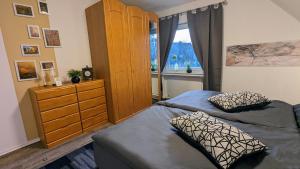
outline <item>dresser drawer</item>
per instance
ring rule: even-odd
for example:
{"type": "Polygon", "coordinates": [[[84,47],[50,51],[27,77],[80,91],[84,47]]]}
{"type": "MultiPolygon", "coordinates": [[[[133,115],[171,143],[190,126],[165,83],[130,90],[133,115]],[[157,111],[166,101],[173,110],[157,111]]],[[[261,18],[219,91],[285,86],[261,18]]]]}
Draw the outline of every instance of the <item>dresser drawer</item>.
{"type": "Polygon", "coordinates": [[[102,96],[105,96],[105,90],[102,86],[102,88],[99,88],[86,91],[82,92],[79,92],[78,95],[78,99],[79,101],[83,101],[94,98],[102,96]]]}
{"type": "Polygon", "coordinates": [[[72,95],[68,95],[55,98],[39,101],[38,102],[39,107],[40,111],[45,111],[60,107],[62,107],[68,105],[73,104],[77,102],[77,98],[76,94],[70,94],[72,95]]]}
{"type": "Polygon", "coordinates": [[[56,130],[52,132],[45,134],[47,142],[48,145],[50,143],[56,141],[65,137],[69,135],[71,135],[80,131],[82,131],[82,127],[80,122],[78,123],[76,123],[65,127],[58,130],[56,130]]]}
{"type": "Polygon", "coordinates": [[[81,116],[82,120],[85,120],[86,119],[100,114],[107,113],[107,109],[106,104],[102,104],[104,105],[97,106],[83,111],[81,111],[81,116]]]}
{"type": "Polygon", "coordinates": [[[102,104],[105,104],[106,101],[104,96],[100,97],[99,97],[85,101],[83,101],[79,103],[80,111],[81,111],[91,108],[98,106],[102,104]]]}
{"type": "Polygon", "coordinates": [[[73,86],[69,85],[71,86],[66,86],[54,88],[45,89],[43,90],[39,90],[35,91],[35,93],[37,100],[43,100],[56,97],[67,95],[71,94],[76,93],[76,89],[75,86],[73,86]]]}
{"type": "Polygon", "coordinates": [[[79,103],[74,104],[66,106],[59,108],[54,109],[47,111],[41,112],[41,116],[42,122],[46,122],[60,118],[66,116],[76,113],[80,112],[79,111],[78,104],[79,103]]]}
{"type": "Polygon", "coordinates": [[[99,125],[103,123],[103,122],[107,122],[108,118],[107,113],[102,113],[104,114],[100,114],[96,116],[92,117],[82,121],[82,125],[84,129],[89,127],[92,126],[99,124],[99,125]]]}
{"type": "Polygon", "coordinates": [[[94,81],[81,83],[76,85],[77,92],[80,92],[94,89],[104,87],[104,81],[102,80],[98,80],[94,81]]]}
{"type": "Polygon", "coordinates": [[[80,117],[79,113],[75,113],[75,114],[70,115],[54,120],[43,124],[44,128],[44,132],[47,133],[51,132],[55,130],[57,130],[61,128],[63,128],[69,125],[80,122],[80,117]]]}

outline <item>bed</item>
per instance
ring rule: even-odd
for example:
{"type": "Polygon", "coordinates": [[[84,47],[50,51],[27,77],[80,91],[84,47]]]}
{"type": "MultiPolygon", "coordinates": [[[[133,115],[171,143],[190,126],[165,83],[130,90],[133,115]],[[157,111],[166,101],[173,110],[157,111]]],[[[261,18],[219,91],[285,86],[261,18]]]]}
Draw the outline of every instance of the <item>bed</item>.
{"type": "Polygon", "coordinates": [[[274,169],[279,168],[300,169],[300,133],[295,118],[292,105],[286,103],[281,101],[274,101],[262,110],[257,110],[234,113],[226,113],[214,107],[207,99],[211,96],[218,94],[218,92],[197,90],[188,92],[169,100],[161,102],[145,110],[128,120],[118,125],[113,126],[93,136],[96,162],[100,169],[213,169],[218,168],[214,163],[206,154],[183,137],[170,125],[169,120],[174,117],[176,117],[197,111],[202,111],[242,130],[263,142],[268,146],[268,151],[242,158],[231,167],[245,169],[249,168],[262,169],[274,169]]]}

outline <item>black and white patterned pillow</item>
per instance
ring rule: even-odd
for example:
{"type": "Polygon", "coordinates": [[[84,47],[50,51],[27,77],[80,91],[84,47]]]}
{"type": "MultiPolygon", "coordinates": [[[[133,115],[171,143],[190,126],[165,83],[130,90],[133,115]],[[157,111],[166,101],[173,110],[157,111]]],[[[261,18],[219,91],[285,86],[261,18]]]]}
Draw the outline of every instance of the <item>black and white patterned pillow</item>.
{"type": "Polygon", "coordinates": [[[209,155],[213,157],[213,158],[222,168],[227,169],[240,158],[245,155],[247,155],[265,150],[266,146],[258,140],[246,133],[233,126],[219,120],[203,112],[196,112],[191,114],[171,119],[170,123],[182,133],[187,136],[206,150],[209,155]]]}
{"type": "Polygon", "coordinates": [[[217,107],[227,112],[231,112],[244,111],[254,109],[261,108],[271,103],[269,99],[262,95],[258,93],[248,92],[250,91],[243,91],[245,92],[227,93],[221,94],[208,98],[209,101],[217,107]]]}

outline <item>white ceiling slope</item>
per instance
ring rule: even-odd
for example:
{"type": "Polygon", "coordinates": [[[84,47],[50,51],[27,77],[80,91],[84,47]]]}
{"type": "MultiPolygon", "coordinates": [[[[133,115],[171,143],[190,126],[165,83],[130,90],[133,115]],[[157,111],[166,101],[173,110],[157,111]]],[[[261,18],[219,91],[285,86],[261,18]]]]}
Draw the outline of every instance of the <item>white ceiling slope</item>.
{"type": "Polygon", "coordinates": [[[196,0],[123,0],[126,4],[139,6],[146,10],[151,11],[158,11],[170,8],[176,6],[191,2],[196,0]]]}
{"type": "Polygon", "coordinates": [[[300,21],[300,9],[299,11],[300,4],[300,0],[272,0],[272,1],[288,13],[293,16],[299,21],[300,21]]]}

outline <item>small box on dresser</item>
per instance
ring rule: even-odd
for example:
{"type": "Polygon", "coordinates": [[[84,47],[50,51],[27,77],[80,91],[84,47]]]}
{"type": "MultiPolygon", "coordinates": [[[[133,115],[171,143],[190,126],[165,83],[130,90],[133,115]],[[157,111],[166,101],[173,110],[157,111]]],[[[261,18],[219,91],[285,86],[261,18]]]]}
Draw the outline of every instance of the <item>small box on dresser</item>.
{"type": "Polygon", "coordinates": [[[108,122],[106,106],[106,101],[104,85],[104,80],[96,80],[94,81],[83,82],[75,85],[71,84],[58,87],[39,87],[31,88],[30,91],[33,107],[38,125],[39,135],[44,146],[50,148],[63,143],[68,140],[80,135],[84,132],[88,132],[103,125],[108,122]]]}

